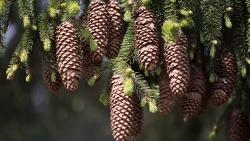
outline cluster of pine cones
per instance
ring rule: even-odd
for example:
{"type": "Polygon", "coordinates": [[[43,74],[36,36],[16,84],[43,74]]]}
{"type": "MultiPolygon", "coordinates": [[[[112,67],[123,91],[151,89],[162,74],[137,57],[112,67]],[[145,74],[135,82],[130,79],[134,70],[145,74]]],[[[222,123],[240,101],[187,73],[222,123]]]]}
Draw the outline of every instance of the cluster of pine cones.
{"type": "Polygon", "coordinates": [[[88,8],[87,26],[92,38],[97,44],[97,51],[92,51],[89,44],[85,41],[81,43],[76,31],[76,30],[71,22],[67,21],[62,22],[57,28],[55,33],[56,37],[55,42],[56,47],[55,51],[58,68],[47,67],[43,67],[43,74],[45,82],[47,87],[52,93],[57,93],[60,89],[62,84],[64,84],[65,88],[71,91],[73,91],[77,89],[79,85],[79,82],[82,76],[82,72],[84,72],[88,81],[95,73],[95,70],[100,66],[105,56],[108,58],[115,58],[119,51],[123,36],[122,37],[123,29],[123,18],[120,12],[120,6],[118,2],[114,0],[112,0],[107,4],[100,0],[96,0],[91,2],[88,8]],[[51,72],[55,72],[57,81],[55,82],[50,81],[51,72]]]}
{"type": "MultiPolygon", "coordinates": [[[[68,21],[63,22],[56,28],[55,51],[58,67],[43,67],[43,74],[46,86],[53,93],[59,92],[62,84],[68,89],[72,91],[77,89],[83,72],[85,72],[87,81],[94,75],[95,71],[101,64],[104,57],[111,58],[115,58],[119,51],[123,37],[123,18],[120,12],[120,6],[118,2],[114,0],[110,0],[108,5],[100,0],[96,0],[91,2],[88,8],[87,26],[91,36],[97,44],[97,51],[91,51],[90,46],[87,42],[80,42],[79,38],[73,24],[68,21]],[[52,76],[54,76],[54,81],[53,81],[52,76]]],[[[190,64],[187,53],[187,38],[180,29],[176,35],[176,41],[165,42],[164,47],[164,57],[162,67],[162,71],[160,75],[160,95],[157,106],[160,113],[165,114],[169,113],[174,106],[177,98],[184,96],[181,110],[185,119],[189,117],[198,116],[205,112],[208,106],[210,100],[214,105],[218,106],[226,102],[236,85],[236,80],[237,68],[234,57],[231,53],[223,53],[221,61],[221,68],[219,77],[213,86],[207,81],[207,77],[204,72],[201,66],[190,64]]],[[[110,86],[111,90],[109,98],[110,103],[111,115],[110,119],[112,132],[116,141],[127,141],[130,137],[134,137],[138,135],[142,129],[143,115],[143,110],[140,104],[139,96],[134,93],[130,96],[125,94],[123,80],[119,74],[114,74],[110,81],[110,86]]],[[[158,37],[158,31],[156,27],[156,19],[152,11],[145,6],[141,6],[133,13],[134,23],[134,42],[136,49],[138,61],[143,68],[153,72],[155,71],[157,65],[160,61],[158,37]]]]}

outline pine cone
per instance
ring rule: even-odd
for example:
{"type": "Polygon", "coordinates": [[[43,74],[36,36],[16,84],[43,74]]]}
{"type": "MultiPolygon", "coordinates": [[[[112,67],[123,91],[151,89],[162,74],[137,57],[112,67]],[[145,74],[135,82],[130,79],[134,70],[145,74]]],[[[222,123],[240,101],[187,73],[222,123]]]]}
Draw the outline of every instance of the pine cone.
{"type": "Polygon", "coordinates": [[[211,91],[213,87],[213,84],[215,83],[210,83],[209,80],[209,76],[205,73],[203,73],[205,76],[206,91],[205,95],[202,95],[202,104],[197,114],[197,116],[200,116],[208,109],[210,97],[211,97],[211,91]]]}
{"type": "Polygon", "coordinates": [[[185,121],[186,121],[188,117],[192,117],[197,115],[200,108],[202,104],[202,98],[200,94],[198,93],[192,92],[188,92],[190,93],[187,93],[185,97],[183,99],[181,111],[185,121]]]}
{"type": "MultiPolygon", "coordinates": [[[[101,65],[102,62],[93,62],[91,58],[92,55],[91,52],[89,44],[88,44],[85,42],[82,43],[83,57],[83,61],[82,59],[83,64],[82,69],[85,74],[85,78],[87,82],[92,76],[94,76],[95,73],[97,68],[101,65]]],[[[99,80],[99,77],[98,80],[95,81],[95,85],[99,80]]]]}
{"type": "Polygon", "coordinates": [[[138,135],[140,132],[142,127],[143,115],[143,110],[141,106],[140,105],[140,101],[135,93],[131,96],[128,96],[124,94],[124,87],[119,75],[114,75],[111,79],[111,87],[110,100],[111,118],[110,116],[111,123],[111,127],[115,141],[127,141],[129,137],[133,137],[138,135]]]}
{"type": "Polygon", "coordinates": [[[166,71],[164,69],[161,73],[160,78],[161,79],[160,82],[160,92],[158,104],[158,110],[160,114],[168,114],[175,105],[176,99],[177,101],[177,96],[173,94],[172,93],[170,87],[170,78],[169,80],[168,75],[166,71]]]}
{"type": "Polygon", "coordinates": [[[72,91],[77,89],[79,84],[79,80],[81,79],[82,71],[81,73],[82,61],[82,57],[83,59],[81,47],[79,43],[79,40],[77,36],[76,31],[73,26],[70,22],[65,21],[58,26],[55,33],[56,35],[56,55],[58,66],[58,70],[62,79],[64,85],[68,90],[72,91]]]}
{"type": "Polygon", "coordinates": [[[159,60],[158,43],[158,35],[156,27],[156,19],[152,11],[151,11],[144,6],[139,7],[135,12],[134,15],[135,19],[134,28],[135,34],[134,38],[137,51],[137,56],[139,61],[142,66],[150,71],[154,71],[159,60]]]}
{"type": "Polygon", "coordinates": [[[196,92],[200,94],[201,95],[203,96],[201,97],[205,97],[206,93],[206,86],[205,75],[203,73],[202,68],[196,66],[192,66],[191,69],[191,74],[188,90],[188,92],[196,92]]]}
{"type": "Polygon", "coordinates": [[[121,7],[119,3],[115,0],[110,0],[110,1],[107,7],[107,11],[109,16],[109,35],[108,46],[109,50],[107,53],[107,57],[110,58],[115,58],[118,54],[123,38],[123,17],[121,13],[120,14],[121,7]]]}
{"type": "Polygon", "coordinates": [[[233,55],[234,54],[232,54],[228,52],[224,52],[222,56],[220,73],[219,78],[215,83],[213,89],[212,95],[211,97],[211,101],[215,106],[219,106],[225,103],[228,99],[232,93],[236,86],[237,78],[237,66],[236,61],[233,55]]]}
{"type": "Polygon", "coordinates": [[[97,50],[92,52],[92,58],[91,56],[92,61],[97,62],[102,62],[103,58],[106,54],[107,53],[108,35],[109,30],[108,25],[109,24],[108,17],[107,7],[105,3],[103,1],[99,0],[94,0],[96,1],[91,1],[91,2],[88,8],[88,16],[87,20],[89,30],[92,37],[97,43],[97,50]]]}
{"type": "Polygon", "coordinates": [[[231,115],[230,132],[230,141],[249,141],[249,137],[250,127],[249,123],[248,118],[247,116],[243,114],[242,110],[238,109],[237,109],[233,110],[233,111],[231,115]]]}
{"type": "Polygon", "coordinates": [[[183,32],[179,30],[180,34],[176,33],[181,36],[179,36],[176,42],[165,43],[164,46],[164,56],[166,64],[167,72],[169,73],[170,83],[170,87],[172,91],[172,93],[176,95],[177,96],[183,96],[187,91],[188,86],[190,77],[190,68],[188,56],[187,51],[187,40],[183,32]]]}
{"type": "Polygon", "coordinates": [[[58,71],[53,69],[51,70],[45,67],[44,63],[42,66],[42,71],[44,82],[46,86],[51,93],[56,93],[60,90],[62,83],[62,81],[60,75],[58,71]],[[51,79],[51,73],[52,75],[51,71],[54,71],[55,73],[56,78],[56,82],[52,82],[51,79]]]}

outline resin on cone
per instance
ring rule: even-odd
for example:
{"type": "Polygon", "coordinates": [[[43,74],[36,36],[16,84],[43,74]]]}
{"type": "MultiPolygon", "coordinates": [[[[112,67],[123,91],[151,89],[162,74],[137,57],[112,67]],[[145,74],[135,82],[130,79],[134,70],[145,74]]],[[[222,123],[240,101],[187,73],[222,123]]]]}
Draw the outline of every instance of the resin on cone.
{"type": "Polygon", "coordinates": [[[75,28],[74,29],[73,24],[67,21],[63,21],[57,28],[55,33],[56,35],[56,55],[58,66],[58,70],[61,77],[64,85],[68,90],[73,91],[77,89],[79,84],[79,80],[81,79],[82,73],[81,68],[82,70],[82,61],[83,55],[81,45],[80,45],[78,36],[77,36],[75,28]]]}
{"type": "Polygon", "coordinates": [[[134,16],[135,20],[134,27],[135,35],[134,37],[135,45],[137,52],[137,57],[140,64],[142,66],[146,69],[152,72],[155,71],[156,66],[159,60],[159,54],[158,45],[159,47],[158,40],[158,35],[156,27],[156,19],[152,11],[147,8],[148,7],[142,6],[135,11],[134,16]]]}
{"type": "Polygon", "coordinates": [[[92,51],[92,61],[99,62],[101,62],[106,55],[107,51],[108,40],[109,28],[109,24],[107,8],[106,4],[103,1],[99,0],[92,0],[89,6],[88,7],[88,13],[87,22],[88,28],[92,37],[97,43],[97,49],[96,51],[92,51]]]}
{"type": "Polygon", "coordinates": [[[123,30],[124,26],[123,17],[121,13],[120,14],[121,8],[121,7],[119,3],[115,0],[109,0],[109,3],[107,7],[107,10],[109,18],[109,33],[108,48],[107,57],[110,58],[115,58],[118,54],[123,38],[123,30]]]}
{"type": "Polygon", "coordinates": [[[166,64],[166,68],[169,75],[170,81],[170,87],[172,91],[172,93],[176,95],[177,96],[184,96],[187,91],[188,85],[189,85],[190,73],[190,67],[187,50],[187,39],[183,32],[182,31],[178,31],[180,32],[175,35],[177,35],[176,40],[177,41],[173,42],[172,41],[168,43],[165,42],[164,47],[164,57],[166,64]]]}
{"type": "Polygon", "coordinates": [[[110,114],[111,127],[114,139],[117,141],[128,141],[129,138],[137,136],[141,131],[143,122],[143,110],[141,106],[140,105],[140,101],[138,97],[135,93],[131,96],[128,96],[124,94],[124,87],[119,75],[115,74],[111,79],[110,85],[111,89],[110,98],[110,110],[111,110],[110,114]]]}

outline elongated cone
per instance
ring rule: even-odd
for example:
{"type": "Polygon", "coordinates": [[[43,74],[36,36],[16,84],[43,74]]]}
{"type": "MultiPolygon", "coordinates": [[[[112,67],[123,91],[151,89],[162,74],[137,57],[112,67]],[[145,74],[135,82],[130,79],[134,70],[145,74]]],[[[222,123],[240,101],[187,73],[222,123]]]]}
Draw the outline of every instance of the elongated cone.
{"type": "Polygon", "coordinates": [[[201,116],[208,108],[211,95],[211,93],[214,83],[210,83],[209,80],[209,75],[204,72],[202,73],[205,75],[206,91],[205,95],[202,95],[202,104],[198,112],[197,116],[201,116]]]}
{"type": "Polygon", "coordinates": [[[229,52],[224,52],[221,59],[222,59],[221,62],[219,79],[215,82],[213,89],[212,95],[210,100],[215,106],[219,106],[225,103],[229,98],[236,86],[237,78],[237,66],[236,61],[233,54],[229,52]]]}
{"type": "Polygon", "coordinates": [[[109,25],[107,8],[106,4],[103,1],[99,0],[92,0],[89,6],[88,7],[88,13],[87,22],[90,33],[92,37],[97,43],[97,50],[92,52],[92,61],[101,62],[106,55],[107,51],[108,38],[109,30],[108,25],[109,25]]]}
{"type": "Polygon", "coordinates": [[[110,58],[115,58],[118,54],[122,42],[123,36],[123,30],[124,26],[123,21],[123,17],[121,13],[120,14],[121,8],[121,7],[119,3],[115,0],[109,0],[109,3],[107,7],[107,10],[109,18],[109,33],[108,48],[107,57],[110,58]]]}
{"type": "Polygon", "coordinates": [[[167,71],[169,75],[170,81],[170,87],[172,91],[172,93],[176,95],[177,96],[185,96],[183,95],[187,92],[188,84],[189,86],[190,72],[190,65],[187,52],[187,39],[183,32],[181,31],[180,30],[177,34],[177,37],[176,42],[172,42],[166,43],[165,41],[164,48],[164,56],[166,64],[167,71]]]}
{"type": "Polygon", "coordinates": [[[141,131],[143,118],[143,110],[141,106],[140,105],[140,101],[135,93],[131,96],[128,96],[124,94],[124,87],[119,75],[115,74],[111,79],[110,86],[111,86],[110,101],[110,107],[111,111],[110,115],[111,127],[115,141],[127,141],[131,137],[137,136],[141,131]]]}
{"type": "Polygon", "coordinates": [[[249,141],[249,137],[250,127],[248,117],[245,115],[244,114],[241,109],[237,109],[233,110],[233,111],[231,115],[230,128],[230,141],[249,141]]]}
{"type": "Polygon", "coordinates": [[[140,64],[142,66],[150,71],[154,71],[159,60],[159,56],[158,45],[159,47],[158,40],[158,35],[156,27],[156,19],[152,11],[145,7],[146,6],[141,6],[135,11],[134,15],[135,19],[134,28],[135,34],[134,38],[135,44],[137,51],[137,57],[140,64]]]}
{"type": "MultiPolygon", "coordinates": [[[[82,43],[83,57],[83,61],[82,59],[83,64],[82,69],[85,74],[86,81],[87,81],[92,77],[93,77],[95,73],[97,68],[101,65],[102,62],[93,62],[91,58],[92,55],[89,44],[88,44],[85,42],[82,43]]],[[[95,81],[95,85],[97,83],[99,79],[98,77],[98,80],[95,81]]]]}
{"type": "Polygon", "coordinates": [[[159,97],[160,95],[158,102],[158,110],[160,114],[168,114],[175,105],[176,99],[177,101],[177,96],[173,94],[170,88],[170,78],[169,80],[168,75],[165,69],[164,68],[162,72],[161,70],[160,79],[160,93],[159,97]]]}
{"type": "Polygon", "coordinates": [[[203,73],[202,68],[201,68],[197,66],[191,66],[191,74],[190,81],[188,89],[187,94],[183,99],[182,106],[182,113],[184,117],[184,119],[189,118],[187,117],[198,116],[199,114],[200,109],[205,107],[202,106],[205,106],[206,103],[201,103],[203,102],[202,98],[205,98],[206,94],[206,85],[205,76],[203,73]]]}
{"type": "Polygon", "coordinates": [[[181,111],[182,111],[182,114],[184,118],[184,121],[186,121],[188,117],[192,117],[197,115],[200,108],[202,104],[202,98],[200,94],[195,92],[190,92],[188,93],[187,93],[183,99],[181,111]]]}
{"type": "Polygon", "coordinates": [[[73,91],[77,89],[79,84],[79,80],[81,79],[82,71],[81,73],[82,65],[82,61],[83,55],[80,43],[79,44],[79,39],[77,36],[76,31],[73,26],[73,24],[67,21],[63,21],[57,28],[55,33],[56,35],[56,55],[58,66],[58,70],[61,77],[64,85],[68,90],[73,91]]]}
{"type": "Polygon", "coordinates": [[[51,93],[57,93],[60,89],[62,85],[62,81],[60,75],[58,71],[51,69],[53,70],[50,70],[43,65],[42,66],[42,71],[44,82],[46,86],[51,93]],[[56,78],[56,82],[52,82],[51,77],[52,71],[54,71],[56,78]]]}

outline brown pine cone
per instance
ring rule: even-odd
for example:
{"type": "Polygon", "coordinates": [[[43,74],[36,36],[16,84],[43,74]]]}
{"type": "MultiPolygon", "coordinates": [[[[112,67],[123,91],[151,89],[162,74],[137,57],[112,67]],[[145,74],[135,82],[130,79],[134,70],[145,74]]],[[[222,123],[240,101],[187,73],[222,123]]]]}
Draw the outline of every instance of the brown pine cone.
{"type": "Polygon", "coordinates": [[[187,93],[185,97],[183,99],[181,110],[185,121],[186,121],[188,117],[192,117],[197,115],[200,108],[202,104],[202,98],[200,94],[198,93],[192,92],[188,92],[190,93],[187,93]]]}
{"type": "Polygon", "coordinates": [[[176,99],[177,101],[177,96],[172,93],[170,87],[170,78],[169,80],[168,75],[166,71],[166,70],[163,69],[163,70],[160,75],[160,93],[158,103],[158,110],[160,114],[168,114],[175,105],[176,99]]]}
{"type": "Polygon", "coordinates": [[[108,46],[109,50],[107,53],[107,57],[110,58],[115,58],[118,54],[123,38],[123,18],[122,14],[120,13],[121,9],[121,7],[119,3],[115,0],[109,0],[109,3],[107,7],[107,11],[109,16],[109,35],[108,46]]]}
{"type": "MultiPolygon", "coordinates": [[[[82,69],[85,74],[85,78],[87,82],[91,77],[93,77],[95,73],[97,68],[101,65],[102,62],[93,62],[91,58],[92,53],[91,52],[89,44],[88,44],[85,42],[82,43],[83,57],[83,61],[82,59],[83,64],[82,69]]],[[[95,85],[99,80],[101,78],[97,78],[99,79],[95,81],[95,85]]]]}
{"type": "Polygon", "coordinates": [[[62,81],[60,75],[58,71],[53,69],[50,66],[50,69],[46,68],[46,67],[43,63],[42,67],[42,71],[44,82],[46,86],[51,93],[56,93],[61,89],[62,81]],[[55,73],[56,78],[56,82],[52,82],[51,77],[52,71],[56,72],[55,73]]]}
{"type": "Polygon", "coordinates": [[[131,96],[128,96],[124,94],[124,87],[119,75],[115,74],[111,79],[110,86],[111,86],[110,101],[110,107],[111,111],[110,115],[111,127],[115,141],[126,141],[131,137],[137,136],[141,131],[142,127],[143,115],[143,110],[141,106],[140,105],[140,101],[135,93],[131,96]]]}
{"type": "Polygon", "coordinates": [[[79,84],[79,80],[81,79],[82,71],[81,73],[82,64],[82,60],[83,56],[81,47],[79,42],[79,38],[77,36],[76,31],[73,26],[70,22],[64,21],[57,28],[55,33],[56,35],[56,55],[58,66],[58,70],[62,79],[64,85],[68,90],[73,91],[77,89],[79,84]]]}
{"type": "Polygon", "coordinates": [[[191,69],[190,84],[189,82],[188,92],[196,92],[202,95],[202,97],[205,97],[206,93],[206,86],[205,75],[203,73],[202,68],[196,66],[192,66],[191,69]]]}
{"type": "Polygon", "coordinates": [[[220,71],[219,78],[215,83],[213,89],[211,98],[211,102],[216,106],[219,106],[225,103],[233,92],[234,88],[235,90],[237,79],[237,66],[236,61],[233,54],[232,54],[228,52],[224,52],[222,56],[221,65],[220,71]]]}
{"type": "Polygon", "coordinates": [[[232,111],[230,125],[230,141],[249,141],[249,137],[250,127],[248,117],[245,115],[244,114],[241,109],[236,109],[232,111]]]}
{"type": "Polygon", "coordinates": [[[146,69],[153,72],[154,71],[159,60],[159,56],[158,45],[159,47],[158,40],[158,35],[156,27],[156,19],[152,11],[145,7],[146,6],[141,6],[135,11],[134,16],[135,20],[134,27],[135,37],[134,35],[135,46],[137,50],[137,54],[138,60],[141,66],[142,66],[146,69]]]}
{"type": "Polygon", "coordinates": [[[176,95],[177,96],[182,96],[187,92],[188,84],[189,86],[190,72],[190,66],[187,51],[187,41],[186,37],[182,31],[179,31],[179,36],[176,42],[172,42],[166,43],[164,45],[164,56],[166,64],[167,72],[169,73],[170,83],[170,87],[172,91],[172,93],[176,95]]]}
{"type": "Polygon", "coordinates": [[[92,37],[97,43],[97,50],[92,52],[92,58],[91,56],[92,61],[97,62],[102,62],[104,56],[105,58],[107,51],[108,38],[109,30],[108,25],[109,25],[107,8],[106,4],[103,1],[99,0],[94,0],[96,1],[91,1],[90,5],[88,7],[88,16],[87,20],[88,28],[92,37]]]}

